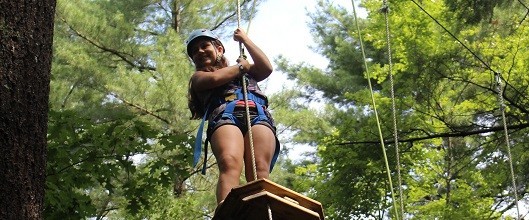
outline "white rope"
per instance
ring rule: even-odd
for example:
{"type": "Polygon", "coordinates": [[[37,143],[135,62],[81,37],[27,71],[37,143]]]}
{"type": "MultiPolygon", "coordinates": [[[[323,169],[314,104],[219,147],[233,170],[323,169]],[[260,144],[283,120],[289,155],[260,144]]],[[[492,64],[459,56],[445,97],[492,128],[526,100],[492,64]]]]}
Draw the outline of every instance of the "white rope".
{"type": "Polygon", "coordinates": [[[273,220],[272,211],[269,204],[267,204],[268,212],[268,218],[269,220],[273,220]]]}
{"type": "Polygon", "coordinates": [[[505,110],[505,105],[503,97],[503,94],[502,81],[500,76],[499,73],[496,73],[495,76],[497,83],[498,97],[499,99],[503,125],[506,145],[509,165],[511,177],[514,198],[517,211],[517,219],[521,218],[519,205],[518,204],[518,198],[517,187],[513,165],[511,151],[509,136],[506,119],[505,110]]]}
{"type": "Polygon", "coordinates": [[[248,131],[250,145],[252,161],[253,173],[254,180],[257,180],[257,175],[255,157],[255,153],[253,141],[253,137],[251,127],[251,123],[249,110],[247,90],[247,85],[246,80],[247,82],[247,77],[243,75],[243,91],[245,106],[246,115],[246,119],[248,131]]]}
{"type": "MultiPolygon", "coordinates": [[[[247,83],[247,79],[246,75],[243,75],[242,80],[243,93],[245,105],[246,120],[248,133],[249,137],[250,146],[252,162],[253,174],[254,180],[257,180],[257,175],[255,157],[255,153],[253,140],[253,136],[251,126],[251,122],[249,109],[248,98],[247,83]]],[[[238,28],[240,28],[241,19],[240,0],[237,0],[237,10],[238,24],[238,28]]],[[[243,43],[239,42],[240,55],[239,58],[243,58],[245,57],[244,53],[244,49],[242,44],[243,43]]]]}
{"type": "Polygon", "coordinates": [[[392,71],[392,57],[390,39],[389,20],[388,15],[389,11],[389,7],[387,1],[388,0],[383,0],[383,6],[382,11],[384,12],[386,29],[386,36],[388,55],[388,69],[391,88],[392,115],[393,117],[393,130],[395,150],[396,160],[396,166],[398,181],[399,198],[400,206],[400,214],[404,220],[404,206],[403,197],[402,182],[400,164],[400,155],[398,137],[398,133],[396,111],[395,98],[394,85],[394,81],[392,71]]]}

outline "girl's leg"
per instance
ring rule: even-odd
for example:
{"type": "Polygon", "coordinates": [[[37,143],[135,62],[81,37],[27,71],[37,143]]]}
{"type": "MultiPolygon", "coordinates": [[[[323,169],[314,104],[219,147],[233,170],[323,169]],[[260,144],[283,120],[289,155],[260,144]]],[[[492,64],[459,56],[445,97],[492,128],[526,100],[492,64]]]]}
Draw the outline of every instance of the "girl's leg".
{"type": "Polygon", "coordinates": [[[231,125],[223,125],[215,130],[211,138],[211,145],[212,151],[216,159],[219,170],[219,176],[216,193],[217,203],[219,203],[224,200],[233,187],[238,186],[243,164],[244,142],[242,134],[237,126],[231,125]]]}
{"type": "MultiPolygon", "coordinates": [[[[257,177],[258,179],[265,178],[269,178],[271,160],[272,160],[275,151],[276,145],[276,139],[274,134],[272,130],[267,126],[258,124],[253,126],[252,127],[253,144],[254,148],[257,177]]],[[[248,182],[254,180],[252,160],[252,156],[251,152],[249,135],[248,132],[245,136],[245,140],[244,145],[245,146],[244,153],[245,175],[248,182]]]]}

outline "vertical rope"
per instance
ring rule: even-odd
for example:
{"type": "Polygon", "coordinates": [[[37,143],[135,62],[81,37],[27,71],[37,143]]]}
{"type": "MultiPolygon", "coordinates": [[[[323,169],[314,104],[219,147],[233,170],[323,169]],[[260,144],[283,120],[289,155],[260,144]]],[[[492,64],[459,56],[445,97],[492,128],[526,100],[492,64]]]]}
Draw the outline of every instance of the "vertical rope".
{"type": "Polygon", "coordinates": [[[254,0],[253,3],[251,13],[251,17],[249,18],[248,25],[246,31],[247,34],[249,34],[251,22],[254,15],[255,17],[255,10],[256,4],[256,0],[254,0]]]}
{"type": "Polygon", "coordinates": [[[398,137],[397,121],[396,112],[395,98],[394,85],[394,81],[392,71],[392,56],[390,40],[389,20],[388,15],[389,11],[389,7],[387,0],[383,0],[383,7],[381,11],[384,13],[386,30],[386,39],[388,54],[388,62],[389,60],[388,66],[389,74],[391,89],[392,113],[393,121],[393,130],[395,150],[396,160],[396,166],[398,181],[399,198],[400,206],[400,214],[403,220],[404,218],[404,206],[403,197],[402,182],[400,164],[400,155],[398,137]]]}
{"type": "Polygon", "coordinates": [[[269,220],[273,220],[272,211],[269,204],[267,204],[268,212],[268,218],[269,220]]]}
{"type": "MultiPolygon", "coordinates": [[[[248,99],[247,82],[248,78],[244,74],[242,78],[243,93],[245,105],[246,120],[247,124],[251,153],[253,173],[254,180],[257,180],[257,175],[255,157],[255,153],[253,140],[253,136],[251,126],[250,114],[249,110],[248,99]]],[[[238,28],[240,28],[241,19],[240,0],[237,0],[237,10],[238,24],[238,28]]],[[[239,42],[240,55],[239,58],[243,58],[245,57],[244,53],[244,49],[242,44],[243,43],[239,42]]]]}
{"type": "MultiPolygon", "coordinates": [[[[240,0],[237,0],[237,25],[239,29],[241,26],[241,7],[240,0]]],[[[244,57],[244,50],[243,46],[241,42],[239,42],[239,46],[240,56],[239,56],[240,58],[244,57]]]]}
{"type": "Polygon", "coordinates": [[[511,151],[509,136],[506,119],[505,110],[505,105],[503,97],[503,90],[501,77],[498,72],[497,74],[496,72],[495,76],[497,83],[498,97],[499,99],[503,125],[507,151],[510,171],[514,197],[517,211],[517,218],[515,219],[520,219],[520,209],[518,203],[518,198],[517,187],[513,165],[511,151]]]}
{"type": "Polygon", "coordinates": [[[376,107],[376,104],[372,85],[370,79],[371,79],[370,74],[368,69],[367,60],[365,53],[364,47],[359,26],[357,17],[356,8],[353,0],[351,1],[353,8],[353,13],[355,18],[355,22],[358,34],[360,44],[364,62],[364,64],[366,71],[366,75],[370,91],[371,91],[371,96],[373,108],[377,124],[379,136],[381,144],[385,165],[386,171],[388,177],[393,205],[396,215],[395,214],[396,220],[399,220],[398,208],[397,207],[392,181],[391,174],[391,170],[390,170],[387,156],[383,138],[382,131],[378,114],[376,107]]]}
{"type": "Polygon", "coordinates": [[[243,75],[243,91],[245,106],[246,115],[249,139],[251,152],[252,161],[253,173],[254,180],[257,180],[256,164],[255,159],[255,153],[253,141],[253,137],[251,127],[251,123],[249,110],[247,90],[247,77],[243,75]]]}

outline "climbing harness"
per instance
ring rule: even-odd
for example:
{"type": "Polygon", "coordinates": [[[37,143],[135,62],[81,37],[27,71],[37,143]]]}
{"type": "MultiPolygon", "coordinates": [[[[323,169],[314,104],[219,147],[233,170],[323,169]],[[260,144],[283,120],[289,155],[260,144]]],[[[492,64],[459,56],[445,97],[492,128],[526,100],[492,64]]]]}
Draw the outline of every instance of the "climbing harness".
{"type": "MultiPolygon", "coordinates": [[[[240,88],[234,90],[232,95],[225,98],[223,97],[215,97],[210,101],[200,124],[195,141],[193,167],[196,166],[201,155],[202,143],[202,138],[204,126],[211,111],[221,105],[225,104],[225,109],[221,117],[230,119],[235,122],[239,121],[233,114],[236,107],[242,104],[245,105],[246,114],[248,123],[247,128],[250,128],[253,123],[260,121],[267,121],[268,117],[265,112],[266,107],[268,104],[267,100],[258,95],[240,88]],[[258,115],[252,119],[247,115],[250,115],[249,110],[249,106],[255,107],[258,115]],[[251,103],[247,100],[253,101],[251,103]]],[[[205,174],[207,166],[207,154],[209,138],[206,138],[204,146],[204,153],[205,151],[204,161],[201,173],[205,174]]],[[[246,88],[248,78],[245,78],[243,82],[237,82],[243,85],[243,88],[246,88]]],[[[271,164],[271,169],[276,160],[275,156],[271,164]]],[[[248,129],[248,133],[252,130],[248,129]]]]}
{"type": "MultiPolygon", "coordinates": [[[[357,18],[356,8],[353,0],[352,1],[353,12],[355,19],[355,23],[357,30],[363,58],[364,62],[364,66],[366,70],[366,75],[371,95],[372,104],[375,117],[377,123],[378,131],[384,159],[387,174],[389,183],[389,187],[391,192],[392,200],[394,205],[395,213],[398,213],[396,201],[393,186],[391,175],[391,171],[389,167],[388,158],[386,152],[383,135],[382,134],[381,124],[378,115],[374,94],[373,88],[370,80],[371,78],[368,68],[366,55],[365,52],[360,29],[358,22],[358,16],[357,18]]],[[[396,214],[396,219],[399,220],[399,216],[400,215],[396,214]]]]}

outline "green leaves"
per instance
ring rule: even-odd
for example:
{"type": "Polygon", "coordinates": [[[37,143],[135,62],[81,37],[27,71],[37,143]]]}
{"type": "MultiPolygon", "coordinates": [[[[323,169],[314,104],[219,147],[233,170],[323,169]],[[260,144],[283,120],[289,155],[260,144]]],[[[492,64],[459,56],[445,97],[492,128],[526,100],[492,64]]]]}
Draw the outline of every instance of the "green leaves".
{"type": "MultiPolygon", "coordinates": [[[[189,120],[187,101],[188,80],[194,69],[184,51],[184,41],[188,32],[197,28],[221,29],[237,21],[233,14],[235,5],[224,1],[150,1],[136,0],[119,2],[95,0],[91,1],[58,1],[54,37],[54,55],[50,93],[50,117],[48,139],[48,151],[46,209],[46,217],[52,219],[72,218],[163,219],[198,219],[213,212],[215,206],[213,189],[215,173],[210,171],[206,177],[195,177],[196,169],[191,167],[193,137],[199,122],[189,120]]],[[[243,3],[244,8],[250,7],[248,3],[243,3]]]]}
{"type": "Polygon", "coordinates": [[[160,186],[169,187],[173,185],[176,176],[188,176],[188,160],[189,150],[183,151],[176,150],[175,146],[189,144],[186,137],[176,135],[160,134],[148,124],[138,120],[131,114],[123,111],[114,118],[108,118],[104,121],[100,120],[96,121],[80,118],[72,111],[55,112],[51,110],[50,119],[48,165],[47,171],[48,175],[46,196],[48,216],[53,216],[61,214],[68,216],[70,211],[79,210],[87,210],[78,214],[86,217],[98,214],[97,209],[107,209],[108,203],[103,207],[96,207],[98,199],[107,197],[109,201],[122,197],[127,201],[127,209],[134,213],[142,209],[148,209],[150,197],[159,193],[155,189],[160,186]],[[66,197],[77,202],[64,203],[66,197]],[[94,195],[97,200],[90,200],[94,195]]]}
{"type": "MultiPolygon", "coordinates": [[[[511,195],[504,194],[509,188],[509,175],[496,77],[501,76],[505,91],[502,95],[506,105],[506,115],[511,145],[515,152],[515,160],[526,154],[518,151],[525,148],[527,124],[527,66],[521,63],[529,54],[523,52],[527,41],[527,27],[515,23],[525,19],[526,10],[521,4],[493,3],[469,8],[460,6],[475,3],[418,1],[420,8],[412,1],[391,1],[388,16],[392,54],[392,86],[390,79],[385,17],[380,11],[381,1],[366,1],[362,3],[368,11],[368,17],[359,21],[370,77],[365,73],[358,35],[351,12],[335,7],[327,1],[321,1],[317,10],[311,14],[311,28],[319,45],[319,51],[331,62],[326,70],[315,69],[305,64],[292,64],[280,59],[280,67],[302,87],[292,99],[303,104],[286,106],[281,112],[297,112],[278,116],[278,121],[287,122],[296,132],[293,140],[318,146],[317,175],[314,182],[315,198],[323,202],[330,219],[348,219],[368,216],[378,219],[394,216],[389,186],[377,127],[380,126],[393,182],[397,193],[397,166],[401,168],[403,196],[404,210],[408,217],[417,219],[498,218],[505,214],[504,204],[514,205],[511,195]],[[313,123],[291,123],[290,116],[313,109],[314,103],[325,107],[325,114],[305,113],[305,116],[317,116],[321,121],[307,120],[313,123]],[[398,129],[400,161],[396,160],[393,131],[394,125],[398,129]],[[374,108],[371,103],[371,93],[375,97],[380,124],[375,119],[374,108]],[[395,88],[395,119],[392,113],[391,86],[395,88]],[[314,133],[314,122],[328,125],[314,133]],[[375,86],[372,92],[367,87],[368,79],[375,86]]],[[[524,179],[526,172],[520,170],[520,164],[516,164],[516,180],[524,179]]]]}

